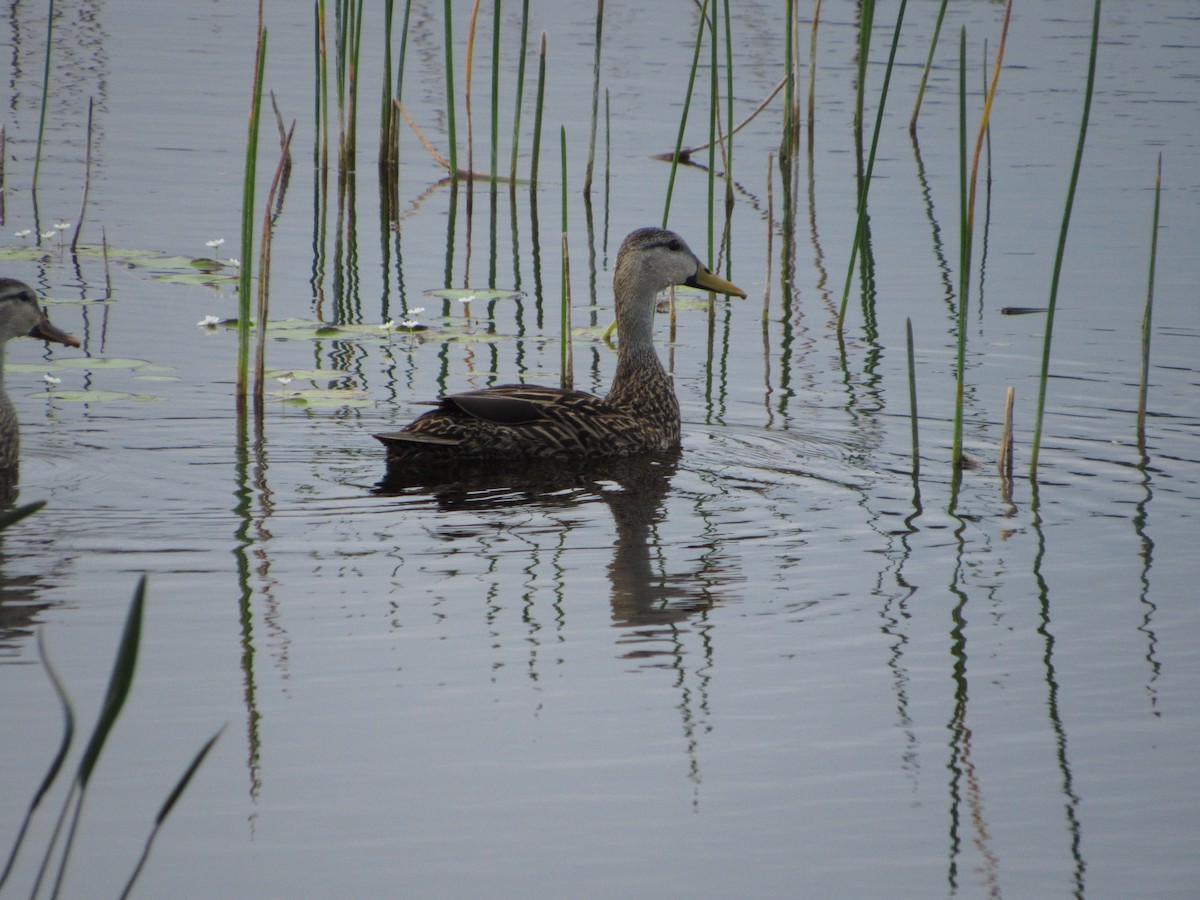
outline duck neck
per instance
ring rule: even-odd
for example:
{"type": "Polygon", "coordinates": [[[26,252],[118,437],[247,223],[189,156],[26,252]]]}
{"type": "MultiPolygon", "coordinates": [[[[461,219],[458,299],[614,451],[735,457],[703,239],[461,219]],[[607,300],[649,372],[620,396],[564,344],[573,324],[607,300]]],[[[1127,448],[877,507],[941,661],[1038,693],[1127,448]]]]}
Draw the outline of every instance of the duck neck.
{"type": "Polygon", "coordinates": [[[654,284],[632,278],[626,271],[619,271],[614,280],[615,295],[621,299],[617,309],[618,355],[616,371],[606,400],[613,405],[627,408],[650,420],[660,420],[677,434],[679,425],[679,409],[671,381],[660,361],[653,345],[653,330],[657,290],[654,284]]]}

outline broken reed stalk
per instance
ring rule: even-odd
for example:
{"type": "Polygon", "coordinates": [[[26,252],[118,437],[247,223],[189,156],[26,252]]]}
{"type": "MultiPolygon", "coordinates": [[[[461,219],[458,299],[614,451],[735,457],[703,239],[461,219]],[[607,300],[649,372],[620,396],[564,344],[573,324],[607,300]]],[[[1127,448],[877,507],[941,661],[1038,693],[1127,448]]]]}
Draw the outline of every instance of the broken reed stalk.
{"type": "Polygon", "coordinates": [[[259,26],[244,172],[239,282],[238,344],[236,390],[239,406],[243,403],[247,391],[250,333],[250,314],[254,213],[254,199],[257,150],[263,86],[263,77],[267,48],[267,30],[261,26],[261,1],[259,26]]]}
{"type": "MultiPolygon", "coordinates": [[[[89,97],[87,124],[86,147],[85,167],[83,191],[80,210],[75,226],[71,242],[71,249],[73,254],[77,252],[78,243],[86,211],[90,189],[90,176],[92,160],[93,136],[93,115],[94,97],[89,97]]],[[[0,143],[0,153],[2,153],[2,143],[0,143]]],[[[2,178],[0,178],[0,188],[2,188],[2,178]]]]}
{"type": "Polygon", "coordinates": [[[560,126],[560,135],[562,186],[561,215],[562,255],[561,334],[561,353],[560,357],[561,375],[561,387],[565,390],[573,390],[573,359],[571,326],[571,301],[568,232],[568,180],[565,126],[560,126]]]}
{"type": "Polygon", "coordinates": [[[595,147],[596,142],[599,98],[599,87],[601,64],[601,57],[604,11],[604,0],[597,0],[593,72],[591,115],[588,157],[583,188],[584,196],[590,196],[593,179],[595,147]]]}
{"type": "Polygon", "coordinates": [[[662,227],[666,227],[668,223],[670,206],[674,183],[680,157],[679,156],[681,148],[693,91],[700,50],[707,21],[708,0],[703,0],[700,12],[700,18],[688,80],[688,84],[686,92],[678,130],[674,153],[672,157],[663,216],[662,227]]]}
{"type": "Polygon", "coordinates": [[[1076,150],[1065,205],[1053,272],[1046,320],[1038,398],[1030,465],[1030,479],[1036,481],[1041,442],[1052,335],[1058,288],[1074,197],[1083,156],[1094,86],[1101,8],[1101,0],[1095,0],[1084,104],[1076,150]]]}
{"type": "Polygon", "coordinates": [[[1003,426],[997,462],[998,471],[1001,477],[1011,479],[1013,467],[1013,411],[1015,395],[1015,390],[1011,385],[1006,391],[1003,426]]]}
{"type": "Polygon", "coordinates": [[[540,35],[539,50],[539,64],[535,105],[535,116],[533,142],[531,156],[531,193],[536,192],[538,175],[544,103],[547,42],[546,32],[544,30],[540,35]]]}
{"type": "Polygon", "coordinates": [[[1162,173],[1162,156],[1161,151],[1158,158],[1155,182],[1155,190],[1147,293],[1142,322],[1142,348],[1141,373],[1138,396],[1137,437],[1139,451],[1144,465],[1146,457],[1145,442],[1145,426],[1148,386],[1152,314],[1159,222],[1162,173]]]}
{"type": "Polygon", "coordinates": [[[263,218],[260,248],[257,308],[257,335],[255,365],[254,396],[257,401],[261,401],[264,395],[265,365],[265,349],[268,315],[270,268],[270,253],[274,203],[277,192],[285,171],[289,165],[290,144],[295,128],[294,119],[282,143],[281,153],[268,194],[263,218]]]}
{"type": "Polygon", "coordinates": [[[443,8],[445,56],[444,70],[446,86],[446,107],[449,150],[449,170],[452,183],[457,184],[458,177],[454,87],[453,70],[453,37],[451,0],[444,0],[443,8]]]}
{"type": "Polygon", "coordinates": [[[932,38],[929,50],[919,85],[913,112],[909,124],[909,133],[915,136],[920,111],[929,74],[935,54],[947,6],[949,0],[941,0],[932,38]]]}
{"type": "MultiPolygon", "coordinates": [[[[867,198],[872,177],[890,82],[906,7],[907,0],[901,0],[894,29],[892,42],[879,96],[879,101],[868,158],[859,191],[856,225],[852,242],[847,274],[837,320],[837,332],[840,337],[843,333],[845,315],[856,261],[865,232],[867,198]]],[[[870,24],[873,20],[874,4],[866,1],[863,5],[864,34],[860,43],[859,86],[856,115],[856,127],[861,129],[861,114],[863,82],[866,74],[866,56],[869,51],[869,38],[870,24]]]]}
{"type": "Polygon", "coordinates": [[[522,7],[521,34],[520,41],[512,136],[510,170],[509,177],[510,183],[515,184],[517,176],[517,164],[520,126],[526,63],[529,14],[529,0],[523,0],[522,7]]]}

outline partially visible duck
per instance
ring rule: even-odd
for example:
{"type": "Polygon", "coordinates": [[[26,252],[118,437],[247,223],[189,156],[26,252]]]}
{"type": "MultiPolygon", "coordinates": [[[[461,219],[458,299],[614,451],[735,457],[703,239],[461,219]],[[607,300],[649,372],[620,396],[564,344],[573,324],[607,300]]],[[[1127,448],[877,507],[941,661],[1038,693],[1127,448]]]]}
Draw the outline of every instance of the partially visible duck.
{"type": "Polygon", "coordinates": [[[4,388],[4,351],[10,338],[27,336],[60,343],[74,347],[80,346],[78,339],[54,326],[48,319],[33,289],[21,281],[9,278],[0,278],[0,469],[14,477],[19,459],[19,431],[15,408],[4,388]]]}

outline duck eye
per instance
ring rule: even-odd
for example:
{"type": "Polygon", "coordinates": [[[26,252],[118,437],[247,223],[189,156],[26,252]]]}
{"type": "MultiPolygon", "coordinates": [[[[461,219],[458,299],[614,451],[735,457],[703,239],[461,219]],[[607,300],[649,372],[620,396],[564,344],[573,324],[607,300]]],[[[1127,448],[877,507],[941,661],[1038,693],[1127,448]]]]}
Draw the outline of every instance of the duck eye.
{"type": "Polygon", "coordinates": [[[676,252],[680,251],[682,248],[681,242],[677,239],[673,239],[668,242],[668,247],[671,251],[676,252]]]}

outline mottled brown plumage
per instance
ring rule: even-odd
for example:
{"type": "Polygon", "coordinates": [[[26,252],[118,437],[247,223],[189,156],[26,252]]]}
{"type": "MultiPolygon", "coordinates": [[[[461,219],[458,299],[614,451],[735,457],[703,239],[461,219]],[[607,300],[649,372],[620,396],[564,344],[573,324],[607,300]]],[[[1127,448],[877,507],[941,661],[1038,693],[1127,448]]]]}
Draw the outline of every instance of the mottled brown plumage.
{"type": "Polygon", "coordinates": [[[432,409],[398,432],[374,435],[388,447],[389,461],[475,459],[557,459],[631,455],[672,450],[680,444],[680,413],[670,377],[663,368],[653,347],[653,318],[658,294],[671,285],[684,284],[742,297],[746,294],[733,284],[708,272],[683,240],[668,230],[644,227],[629,234],[620,248],[613,277],[618,341],[618,362],[609,394],[602,398],[583,392],[531,385],[511,384],[446,396],[432,409]]]}
{"type": "Polygon", "coordinates": [[[19,460],[19,429],[15,408],[3,386],[4,353],[8,340],[15,337],[28,336],[78,347],[80,341],[51,324],[39,304],[36,293],[27,284],[10,278],[0,278],[0,503],[10,506],[13,499],[19,460]]]}

